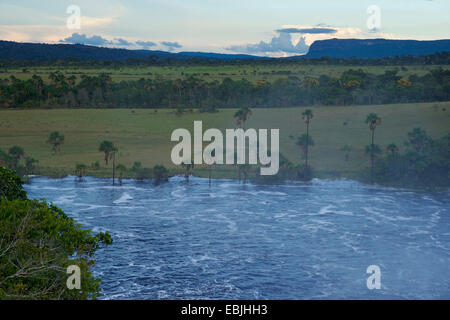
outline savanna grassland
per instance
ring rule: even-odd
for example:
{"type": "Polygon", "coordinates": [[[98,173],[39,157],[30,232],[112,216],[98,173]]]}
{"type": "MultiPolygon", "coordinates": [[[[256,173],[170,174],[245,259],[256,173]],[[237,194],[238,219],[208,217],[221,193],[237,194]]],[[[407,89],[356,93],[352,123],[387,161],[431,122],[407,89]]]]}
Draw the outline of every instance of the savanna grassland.
{"type": "Polygon", "coordinates": [[[49,81],[49,74],[59,71],[67,77],[74,75],[98,76],[103,73],[109,74],[114,82],[144,79],[168,79],[173,80],[192,76],[200,78],[206,81],[221,81],[226,78],[237,80],[244,78],[252,82],[261,81],[272,81],[289,76],[293,76],[302,79],[306,77],[318,77],[325,74],[331,77],[338,77],[344,72],[350,69],[360,69],[367,73],[378,75],[382,74],[387,70],[398,70],[398,75],[404,78],[414,75],[422,76],[431,70],[438,68],[446,70],[450,69],[450,65],[415,65],[393,66],[380,66],[316,65],[305,65],[292,63],[276,64],[243,64],[231,65],[195,65],[165,66],[121,66],[115,67],[81,66],[73,67],[65,65],[21,67],[0,69],[0,78],[7,78],[12,75],[21,80],[28,80],[34,75],[38,75],[45,81],[49,81]]]}
{"type": "MultiPolygon", "coordinates": [[[[98,176],[110,176],[111,165],[105,166],[102,152],[97,151],[102,140],[112,141],[119,150],[116,161],[130,168],[135,161],[141,162],[143,167],[152,167],[157,164],[162,164],[173,171],[180,170],[171,163],[170,152],[175,143],[170,141],[171,132],[177,128],[186,128],[193,132],[193,120],[203,120],[203,131],[211,127],[223,130],[237,127],[233,115],[237,109],[221,109],[215,113],[201,113],[196,110],[179,115],[172,109],[71,109],[35,110],[0,110],[0,148],[6,150],[15,145],[23,147],[27,155],[39,160],[35,173],[53,176],[73,174],[76,163],[84,163],[89,167],[92,162],[99,161],[102,167],[98,170],[87,169],[87,174],[98,176]],[[59,131],[66,137],[59,153],[53,154],[46,141],[51,131],[59,131]]],[[[438,138],[448,133],[450,121],[450,102],[387,105],[311,107],[314,115],[310,125],[310,133],[316,144],[310,148],[310,163],[317,177],[345,177],[356,178],[361,169],[369,166],[369,158],[364,152],[365,146],[370,143],[370,131],[364,121],[369,113],[375,112],[382,120],[375,133],[375,142],[384,150],[388,144],[394,143],[402,149],[408,132],[417,127],[422,127],[432,138],[438,138]],[[344,152],[340,150],[346,144],[352,149],[346,162],[344,152]]],[[[280,128],[280,151],[289,160],[295,164],[303,162],[301,149],[296,144],[297,138],[305,132],[305,125],[301,118],[301,114],[306,108],[267,108],[254,110],[245,128],[280,128]]],[[[216,166],[212,177],[233,177],[237,174],[235,166],[216,166]]],[[[206,175],[206,167],[196,167],[193,174],[206,175]]]]}

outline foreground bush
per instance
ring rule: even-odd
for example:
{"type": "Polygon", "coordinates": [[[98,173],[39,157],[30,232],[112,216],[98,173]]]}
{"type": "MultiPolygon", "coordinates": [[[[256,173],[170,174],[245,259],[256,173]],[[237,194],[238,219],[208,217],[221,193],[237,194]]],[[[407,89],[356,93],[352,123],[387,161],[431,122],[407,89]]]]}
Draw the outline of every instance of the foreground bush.
{"type": "Polygon", "coordinates": [[[95,278],[89,270],[95,262],[93,255],[100,246],[111,244],[112,240],[108,232],[92,235],[90,230],[85,230],[59,208],[44,201],[26,199],[20,180],[11,171],[0,167],[0,188],[3,194],[0,198],[0,299],[94,299],[99,296],[101,279],[95,278]],[[66,283],[68,278],[67,269],[69,265],[77,265],[80,269],[81,289],[68,290],[66,283]]]}

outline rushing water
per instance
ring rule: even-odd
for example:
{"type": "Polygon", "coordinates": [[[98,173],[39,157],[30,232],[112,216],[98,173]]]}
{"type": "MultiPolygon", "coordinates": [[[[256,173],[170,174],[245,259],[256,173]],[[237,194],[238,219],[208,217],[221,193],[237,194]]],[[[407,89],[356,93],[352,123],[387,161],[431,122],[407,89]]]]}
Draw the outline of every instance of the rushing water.
{"type": "Polygon", "coordinates": [[[95,275],[103,278],[103,299],[411,299],[450,299],[450,192],[429,193],[381,187],[371,187],[352,180],[329,181],[316,179],[307,184],[257,185],[243,185],[231,180],[213,180],[210,186],[207,179],[191,178],[189,184],[177,176],[168,183],[156,186],[149,182],[124,181],[124,186],[111,186],[111,180],[88,178],[79,183],[73,176],[62,179],[34,178],[26,188],[30,198],[45,198],[64,209],[67,214],[95,232],[108,230],[113,235],[114,243],[96,253],[95,275]],[[366,269],[370,265],[378,265],[381,270],[381,290],[369,290],[366,285],[367,277],[366,269]]]}

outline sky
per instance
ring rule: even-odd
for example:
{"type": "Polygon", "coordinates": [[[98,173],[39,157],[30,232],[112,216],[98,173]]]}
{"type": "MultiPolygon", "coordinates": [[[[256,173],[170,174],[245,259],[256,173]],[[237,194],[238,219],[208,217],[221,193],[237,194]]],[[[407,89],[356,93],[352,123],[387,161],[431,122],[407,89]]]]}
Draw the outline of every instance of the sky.
{"type": "Polygon", "coordinates": [[[411,39],[423,40],[450,39],[450,0],[300,0],[99,0],[0,0],[0,40],[54,43],[80,43],[98,46],[169,51],[173,52],[194,51],[247,54],[278,57],[305,54],[313,41],[332,38],[364,38],[411,39]]]}

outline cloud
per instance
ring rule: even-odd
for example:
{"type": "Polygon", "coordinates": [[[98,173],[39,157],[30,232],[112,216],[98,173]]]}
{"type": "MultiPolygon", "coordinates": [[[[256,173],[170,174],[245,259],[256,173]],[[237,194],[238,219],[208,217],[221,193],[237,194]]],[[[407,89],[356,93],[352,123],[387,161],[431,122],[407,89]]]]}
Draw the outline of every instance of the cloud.
{"type": "Polygon", "coordinates": [[[353,38],[360,39],[382,38],[391,39],[407,39],[412,37],[400,37],[397,35],[383,32],[379,30],[374,31],[372,30],[368,30],[352,27],[340,27],[330,26],[323,23],[316,26],[294,25],[285,25],[281,27],[278,31],[285,30],[290,31],[289,34],[300,33],[305,39],[306,45],[311,45],[314,41],[328,39],[332,38],[345,39],[353,38]],[[328,30],[334,30],[332,32],[328,30]],[[302,31],[303,33],[299,32],[302,31]]]}
{"type": "Polygon", "coordinates": [[[295,46],[293,45],[292,40],[290,33],[284,32],[280,32],[278,36],[273,37],[270,42],[266,42],[262,41],[257,44],[234,45],[226,49],[231,51],[254,54],[262,53],[263,54],[278,52],[278,53],[299,54],[303,54],[307,52],[309,48],[305,42],[305,38],[301,37],[295,46]]]}
{"type": "Polygon", "coordinates": [[[156,46],[156,43],[151,41],[136,41],[136,44],[142,47],[147,48],[151,47],[156,46]]]}
{"type": "Polygon", "coordinates": [[[169,51],[171,51],[177,48],[181,48],[183,46],[181,45],[177,42],[161,41],[163,42],[159,42],[163,45],[167,47],[169,51]]]}
{"type": "Polygon", "coordinates": [[[73,33],[71,36],[59,41],[62,42],[76,44],[97,45],[105,45],[112,44],[112,42],[100,36],[96,35],[89,37],[84,34],[73,33]]]}
{"type": "Polygon", "coordinates": [[[332,34],[337,32],[337,30],[332,28],[322,28],[315,27],[311,28],[284,28],[276,30],[277,32],[282,33],[291,33],[310,34],[332,34]]]}
{"type": "Polygon", "coordinates": [[[101,27],[109,25],[115,23],[115,19],[111,17],[95,17],[81,16],[81,25],[83,28],[88,27],[101,27]]]}
{"type": "Polygon", "coordinates": [[[283,25],[280,29],[274,30],[275,34],[269,42],[261,41],[258,43],[252,44],[232,45],[224,49],[239,53],[243,53],[267,56],[288,56],[304,54],[308,52],[310,46],[314,41],[328,39],[332,38],[345,39],[353,38],[358,39],[371,39],[376,38],[397,39],[401,38],[408,39],[408,37],[400,37],[394,34],[384,33],[379,30],[373,31],[348,27],[344,28],[331,26],[322,23],[316,26],[294,25],[283,25]],[[300,34],[296,43],[295,41],[294,34],[300,34]]]}
{"type": "MultiPolygon", "coordinates": [[[[88,36],[84,34],[74,33],[72,35],[63,39],[58,41],[60,43],[82,44],[89,45],[100,46],[115,47],[115,46],[136,48],[134,47],[139,46],[146,48],[152,47],[158,45],[154,42],[150,41],[143,41],[141,40],[133,41],[122,38],[114,38],[114,40],[109,40],[101,36],[97,35],[88,36]]],[[[167,43],[166,46],[169,44],[173,47],[181,47],[178,43],[167,43]]]]}
{"type": "Polygon", "coordinates": [[[124,39],[120,38],[116,38],[114,43],[113,43],[114,45],[125,46],[130,46],[134,44],[124,39]]]}
{"type": "Polygon", "coordinates": [[[40,25],[0,25],[0,39],[4,40],[24,42],[40,42],[53,43],[57,42],[64,37],[68,36],[66,26],[40,25]]]}

